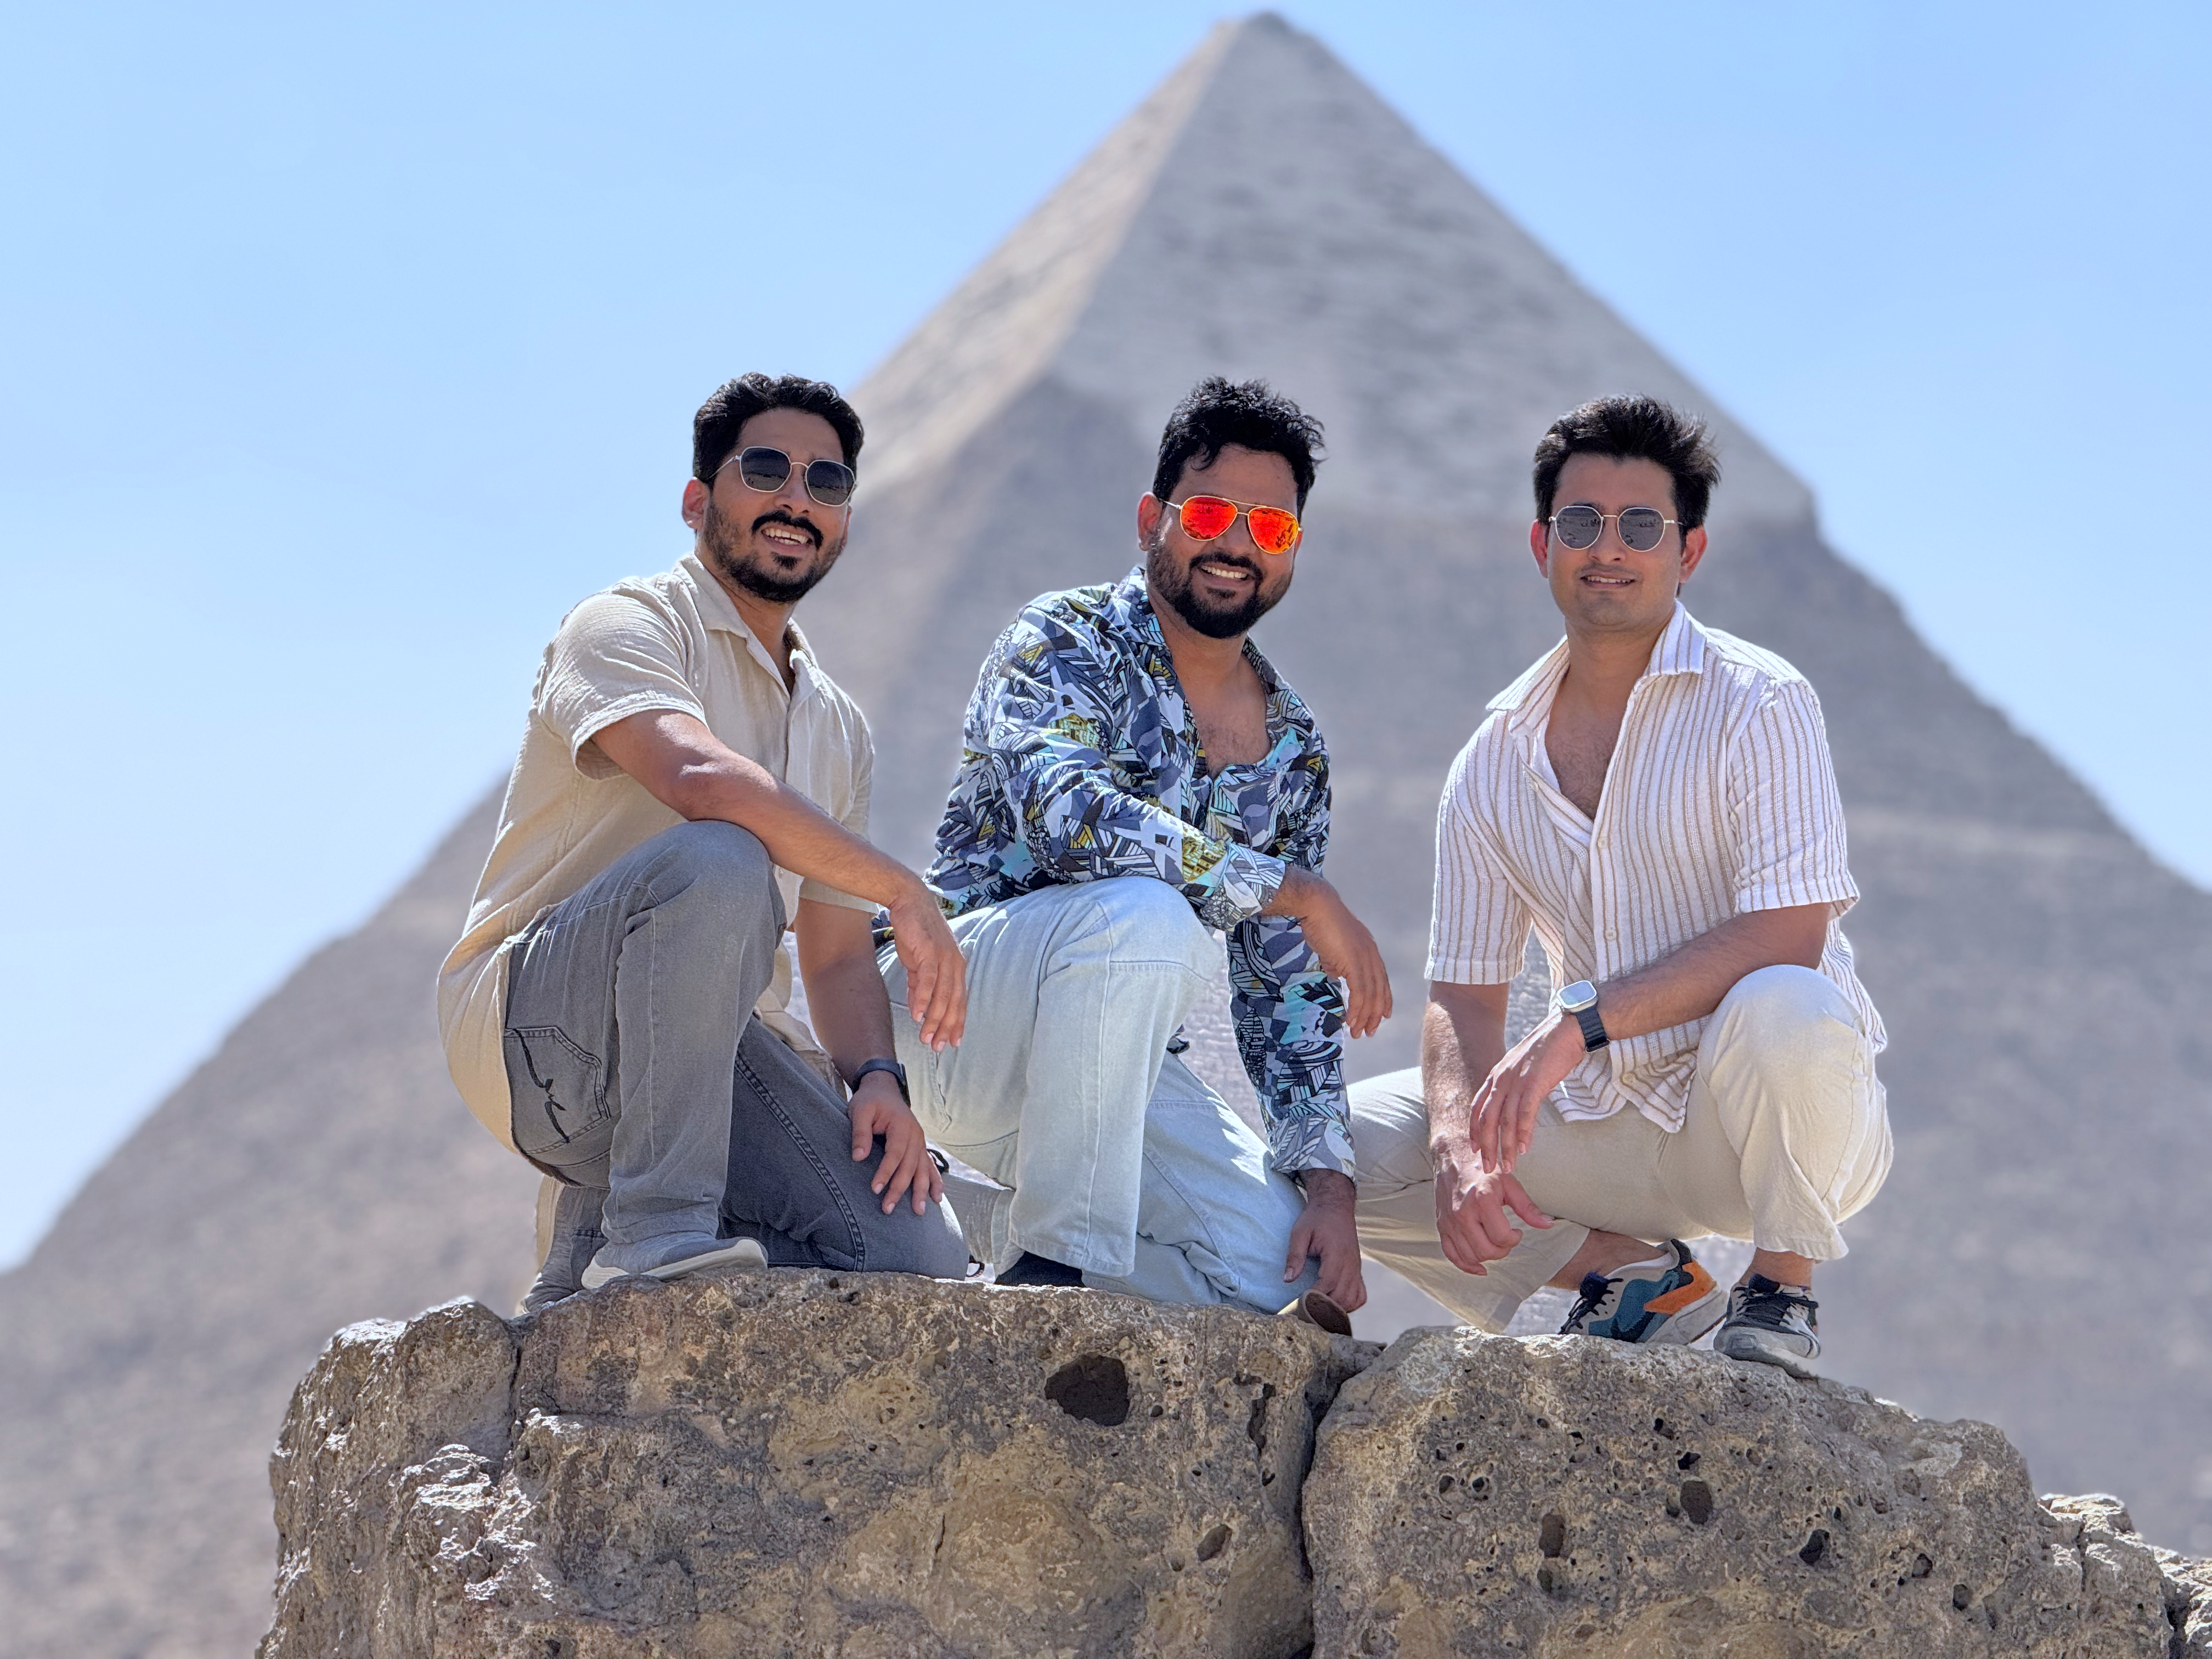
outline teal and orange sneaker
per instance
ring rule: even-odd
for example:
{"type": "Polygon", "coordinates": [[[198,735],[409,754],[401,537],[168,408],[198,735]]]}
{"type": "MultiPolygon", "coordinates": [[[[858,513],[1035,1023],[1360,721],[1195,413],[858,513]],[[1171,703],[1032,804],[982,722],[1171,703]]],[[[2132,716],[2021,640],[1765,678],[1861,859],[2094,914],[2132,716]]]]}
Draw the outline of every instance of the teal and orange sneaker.
{"type": "Polygon", "coordinates": [[[1577,1302],[1559,1333],[1655,1345],[1688,1345],[1720,1322],[1727,1309],[1728,1295],[1680,1240],[1668,1240],[1665,1253],[1649,1261],[1625,1265],[1608,1276],[1592,1272],[1583,1278],[1577,1302]]]}

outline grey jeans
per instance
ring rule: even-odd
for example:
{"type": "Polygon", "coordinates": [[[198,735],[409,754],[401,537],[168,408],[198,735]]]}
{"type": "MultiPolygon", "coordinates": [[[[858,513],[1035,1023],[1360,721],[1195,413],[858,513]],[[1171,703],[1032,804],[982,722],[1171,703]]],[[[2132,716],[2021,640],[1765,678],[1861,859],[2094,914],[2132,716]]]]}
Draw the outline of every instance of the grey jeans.
{"type": "Polygon", "coordinates": [[[962,1276],[969,1254],[951,1214],[937,1205],[917,1216],[906,1203],[887,1216],[868,1186],[878,1160],[853,1160],[847,1107],[834,1088],[750,1015],[769,981],[786,921],[771,860],[757,837],[732,823],[708,821],[679,824],[638,847],[535,921],[510,949],[504,1047],[516,1146],[532,1163],[564,1183],[556,1209],[551,1247],[530,1302],[538,1306],[571,1289],[603,1241],[628,1246],[678,1232],[758,1238],[771,1263],[962,1276]]]}

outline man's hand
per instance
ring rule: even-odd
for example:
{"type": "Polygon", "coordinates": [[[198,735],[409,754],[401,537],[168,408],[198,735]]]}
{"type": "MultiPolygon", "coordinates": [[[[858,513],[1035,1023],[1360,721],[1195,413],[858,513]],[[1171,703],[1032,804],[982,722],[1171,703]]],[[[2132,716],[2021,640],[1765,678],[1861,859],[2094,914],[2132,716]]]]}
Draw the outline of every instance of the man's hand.
{"type": "Polygon", "coordinates": [[[1393,1002],[1387,969],[1371,934],[1326,880],[1303,867],[1291,864],[1273,899],[1262,912],[1296,917],[1307,942],[1328,975],[1344,982],[1346,993],[1346,1029],[1352,1037],[1370,1036],[1392,1012],[1393,1002]]]}
{"type": "Polygon", "coordinates": [[[1508,1218],[1509,1210],[1528,1225],[1548,1229],[1553,1220],[1538,1208],[1512,1174],[1490,1170],[1468,1139],[1439,1136],[1431,1143],[1436,1172],[1435,1201],[1439,1238],[1448,1260],[1465,1273],[1486,1276],[1486,1262],[1504,1257],[1520,1242],[1521,1235],[1508,1218]]]}
{"type": "Polygon", "coordinates": [[[1585,1056],[1579,1024],[1556,1011],[1504,1055],[1490,1071],[1471,1105],[1469,1138],[1485,1168],[1507,1175],[1528,1147],[1541,1104],[1585,1056]]]}
{"type": "Polygon", "coordinates": [[[1356,1187],[1352,1180],[1335,1170],[1313,1170],[1304,1173],[1307,1202],[1291,1235],[1284,1278],[1288,1283],[1303,1275],[1309,1257],[1319,1257],[1321,1265],[1317,1288],[1349,1314],[1366,1302],[1355,1214],[1356,1187]]]}
{"type": "Polygon", "coordinates": [[[871,1154],[876,1136],[884,1138],[884,1152],[871,1189],[883,1197],[883,1212],[890,1214],[902,1196],[910,1195],[915,1213],[924,1214],[928,1203],[942,1199],[942,1176],[927,1149],[924,1133],[890,1074],[878,1071],[863,1077],[850,1102],[853,1159],[861,1161],[871,1154]]]}
{"type": "Polygon", "coordinates": [[[933,893],[917,878],[886,907],[894,930],[896,951],[906,971],[908,1010],[921,1029],[921,1042],[936,1051],[957,1043],[963,1031],[967,996],[964,960],[933,893]]]}

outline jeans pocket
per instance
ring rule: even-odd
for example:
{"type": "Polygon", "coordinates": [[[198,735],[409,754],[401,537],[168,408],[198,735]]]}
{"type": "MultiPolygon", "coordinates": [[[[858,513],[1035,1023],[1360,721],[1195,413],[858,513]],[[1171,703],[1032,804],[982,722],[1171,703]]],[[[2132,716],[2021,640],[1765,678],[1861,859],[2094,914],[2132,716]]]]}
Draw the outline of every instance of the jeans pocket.
{"type": "Polygon", "coordinates": [[[512,1128],[517,1148],[529,1157],[562,1162],[559,1152],[608,1117],[606,1070],[600,1058],[574,1042],[556,1025],[508,1027],[504,1035],[505,1058],[513,1104],[512,1128]]]}

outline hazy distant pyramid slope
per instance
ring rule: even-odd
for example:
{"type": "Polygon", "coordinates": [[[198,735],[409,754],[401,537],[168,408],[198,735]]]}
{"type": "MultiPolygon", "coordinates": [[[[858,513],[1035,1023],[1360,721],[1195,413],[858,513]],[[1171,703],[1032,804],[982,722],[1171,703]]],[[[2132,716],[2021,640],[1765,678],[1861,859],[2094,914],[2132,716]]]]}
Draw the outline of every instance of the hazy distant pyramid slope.
{"type": "MultiPolygon", "coordinates": [[[[1712,405],[1312,40],[1266,17],[1218,30],[855,394],[871,428],[858,528],[843,567],[803,610],[809,633],[875,725],[878,838],[912,860],[924,856],[953,764],[959,714],[988,640],[1038,590],[1118,575],[1133,559],[1130,524],[1165,409],[1200,374],[1267,374],[1328,422],[1331,438],[1295,591],[1261,636],[1319,713],[1335,750],[1338,838],[1330,871],[1386,941],[1401,1016],[1353,1057],[1358,1072],[1407,1059],[1418,1008],[1433,809],[1443,770],[1495,690],[1558,635],[1524,550],[1526,458],[1544,422],[1587,395],[1632,388],[1712,405]]],[[[1972,695],[1915,638],[1893,602],[1820,544],[1808,492],[1724,417],[1725,482],[1694,609],[1797,660],[1823,693],[1867,897],[1850,927],[1894,1038],[1883,1067],[1900,1140],[1895,1176],[1822,1285],[1837,1370],[1932,1415],[1978,1414],[2005,1426],[2048,1488],[2122,1491],[2152,1536],[2212,1553],[2212,1258],[2195,1236],[2212,1147],[2212,898],[2154,866],[2067,774],[1972,695]]],[[[333,1326],[465,1292],[505,1301],[526,1268],[530,1176],[455,1101],[436,1049],[429,988],[490,838],[487,805],[367,928],[312,958],[122,1149],[0,1295],[0,1655],[235,1656],[261,1627],[272,1561],[262,1465],[287,1389],[333,1326]]]]}
{"type": "Polygon", "coordinates": [[[923,324],[855,395],[872,427],[861,513],[845,569],[807,604],[811,633],[876,723],[878,837],[911,859],[924,856],[957,750],[958,714],[988,640],[1031,593],[1117,574],[1133,561],[1131,520],[1166,408],[1200,374],[1265,374],[1326,421],[1330,436],[1296,590],[1260,637],[1318,711],[1335,752],[1339,830],[1331,870],[1386,941],[1403,1014],[1356,1056],[1362,1072],[1410,1059],[1425,927],[1433,809],[1443,772],[1492,693],[1559,635],[1525,551],[1528,454],[1550,417],[1597,392],[1650,390],[1715,416],[1728,472],[1714,513],[1714,553],[1687,598],[1704,617],[1784,653],[1812,674],[1826,707],[1867,897],[1850,927],[1895,1040],[1884,1066],[1901,1143],[1896,1176],[1823,1288],[1839,1363],[1922,1411],[1988,1415],[2016,1433],[2046,1483],[2125,1490],[2145,1522],[2175,1543],[2212,1544],[2212,1439],[2180,1430],[2212,1419],[2212,1269],[2189,1228],[2212,1158],[2212,898],[2153,864],[2071,777],[1968,690],[1914,635],[1893,602],[1820,544],[1808,492],[1700,391],[1588,292],[1313,40],[1265,16],[1221,29],[923,324]]]}
{"type": "Polygon", "coordinates": [[[459,926],[493,827],[488,803],[469,815],[407,886],[360,931],[313,955],[148,1120],[80,1193],[29,1261],[0,1279],[0,1654],[16,1656],[245,1656],[266,1626],[275,1553],[264,1463],[293,1384],[336,1327],[368,1316],[401,1316],[459,1293],[510,1306],[527,1274],[534,1175],[483,1133],[454,1098],[437,1045],[430,984],[459,926]]]}

